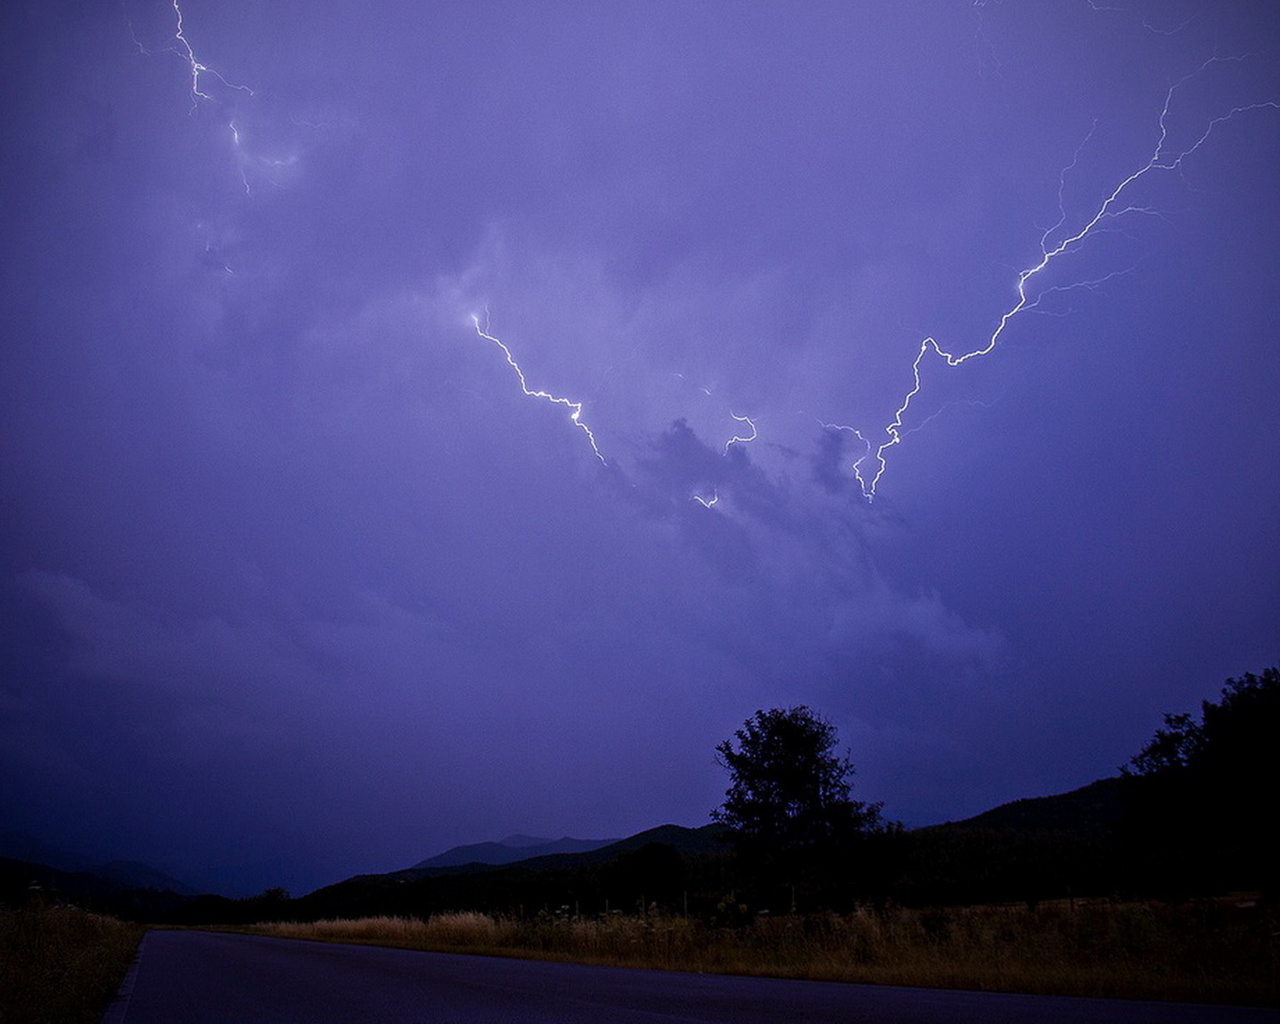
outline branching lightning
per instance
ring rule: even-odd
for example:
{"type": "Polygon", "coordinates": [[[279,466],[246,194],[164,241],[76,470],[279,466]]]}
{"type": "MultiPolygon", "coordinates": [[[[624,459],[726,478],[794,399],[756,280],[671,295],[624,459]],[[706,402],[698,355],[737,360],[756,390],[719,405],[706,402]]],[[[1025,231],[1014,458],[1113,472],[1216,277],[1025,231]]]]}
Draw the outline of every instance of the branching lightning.
{"type": "Polygon", "coordinates": [[[503,353],[507,363],[515,373],[524,394],[529,397],[541,399],[557,405],[561,405],[570,410],[570,419],[574,425],[584,433],[595,455],[601,463],[607,465],[607,461],[598,447],[595,436],[587,424],[581,420],[582,403],[554,395],[547,391],[530,388],[523,370],[514,358],[509,348],[499,339],[488,332],[488,317],[483,328],[478,315],[472,314],[471,318],[476,332],[479,337],[496,345],[503,353]]]}
{"type": "MultiPolygon", "coordinates": [[[[1158,215],[1158,210],[1130,203],[1125,197],[1144,178],[1155,173],[1180,171],[1185,161],[1203,145],[1218,126],[1242,114],[1261,109],[1280,110],[1280,102],[1265,101],[1237,106],[1209,120],[1200,134],[1190,145],[1178,150],[1170,149],[1168,119],[1177,89],[1217,62],[1242,60],[1238,57],[1214,57],[1169,87],[1158,120],[1158,140],[1147,162],[1123,178],[1098,206],[1084,224],[1056,242],[1051,241],[1067,221],[1062,195],[1066,175],[1079,159],[1079,151],[1059,178],[1059,220],[1041,234],[1039,260],[1017,273],[1016,288],[1017,301],[1001,315],[993,331],[980,346],[957,354],[944,348],[933,336],[924,338],[912,363],[912,385],[901,401],[891,421],[883,428],[888,439],[875,446],[854,429],[853,433],[867,444],[867,450],[851,467],[866,499],[872,501],[887,467],[887,452],[899,443],[908,431],[903,431],[904,419],[922,388],[921,364],[931,351],[951,368],[989,354],[996,348],[1009,324],[1020,314],[1036,310],[1042,298],[1051,292],[1094,287],[1128,271],[1117,271],[1096,280],[1044,289],[1032,297],[1027,288],[1062,256],[1078,249],[1092,235],[1105,229],[1101,226],[1128,214],[1158,215]],[[874,463],[874,472],[867,476],[862,469],[869,459],[874,463]]],[[[852,428],[829,424],[835,429],[848,430],[852,428]]]]}
{"type": "Polygon", "coordinates": [[[192,48],[184,33],[183,16],[178,0],[172,0],[172,5],[176,18],[175,41],[181,44],[181,52],[174,46],[174,52],[178,52],[188,63],[191,76],[191,89],[193,110],[200,99],[212,101],[212,97],[202,90],[200,79],[202,74],[209,74],[230,88],[253,95],[253,90],[247,86],[236,84],[229,81],[217,71],[200,62],[196,57],[192,48]]]}
{"type": "Polygon", "coordinates": [[[177,56],[186,66],[189,80],[190,114],[194,115],[202,104],[210,105],[225,117],[225,124],[238,167],[239,177],[246,195],[253,196],[249,169],[255,165],[266,169],[264,173],[271,184],[279,186],[280,182],[273,172],[288,170],[298,161],[296,156],[279,159],[260,156],[249,151],[253,140],[236,117],[235,105],[226,94],[222,94],[210,84],[210,79],[231,90],[252,98],[256,95],[253,88],[229,80],[219,71],[200,60],[186,33],[185,14],[178,0],[169,0],[175,22],[168,44],[153,50],[141,41],[128,14],[126,0],[121,1],[129,31],[138,52],[147,56],[157,53],[168,53],[177,56]]]}
{"type": "MultiPolygon", "coordinates": [[[[176,21],[172,44],[160,51],[174,53],[187,64],[190,77],[190,91],[193,113],[201,100],[215,102],[214,97],[205,91],[201,83],[201,76],[209,75],[231,89],[254,95],[253,89],[248,86],[231,82],[216,70],[201,62],[196,56],[193,48],[185,34],[183,12],[177,0],[170,0],[176,21]]],[[[125,16],[134,43],[141,54],[150,56],[153,52],[139,40],[126,12],[125,16]]]]}

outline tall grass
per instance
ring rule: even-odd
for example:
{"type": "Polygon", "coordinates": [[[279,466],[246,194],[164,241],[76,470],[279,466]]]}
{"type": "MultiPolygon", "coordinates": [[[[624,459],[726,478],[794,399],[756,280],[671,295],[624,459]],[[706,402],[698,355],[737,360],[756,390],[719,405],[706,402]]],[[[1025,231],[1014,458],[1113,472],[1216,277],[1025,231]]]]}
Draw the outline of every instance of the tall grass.
{"type": "Polygon", "coordinates": [[[1245,1003],[1280,1003],[1280,944],[1275,913],[1224,901],[1176,906],[1148,902],[1064,903],[936,909],[866,909],[848,915],[760,918],[742,928],[720,928],[687,918],[659,916],[497,918],[475,913],[440,914],[424,920],[391,917],[256,925],[253,931],[275,936],[689,971],[922,986],[1109,997],[1245,1003]]]}
{"type": "Polygon", "coordinates": [[[96,1024],[119,987],[146,928],[71,907],[33,906],[23,909],[0,908],[0,1024],[96,1024]]]}

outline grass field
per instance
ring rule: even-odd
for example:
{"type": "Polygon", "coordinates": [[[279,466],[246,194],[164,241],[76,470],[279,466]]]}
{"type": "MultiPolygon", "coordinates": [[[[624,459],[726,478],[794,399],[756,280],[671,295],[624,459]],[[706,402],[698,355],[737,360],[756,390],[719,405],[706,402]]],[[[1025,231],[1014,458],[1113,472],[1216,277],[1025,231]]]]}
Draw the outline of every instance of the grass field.
{"type": "Polygon", "coordinates": [[[72,907],[33,906],[23,909],[0,908],[0,1024],[96,1024],[120,985],[146,928],[72,907]]]}
{"type": "Polygon", "coordinates": [[[390,917],[255,925],[251,931],[274,936],[687,971],[1053,994],[1231,1003],[1280,1004],[1280,927],[1275,913],[1243,899],[1177,904],[1105,901],[935,909],[868,909],[848,915],[761,918],[742,928],[717,928],[689,919],[655,915],[588,919],[546,915],[520,920],[469,913],[442,914],[423,920],[390,917]]]}

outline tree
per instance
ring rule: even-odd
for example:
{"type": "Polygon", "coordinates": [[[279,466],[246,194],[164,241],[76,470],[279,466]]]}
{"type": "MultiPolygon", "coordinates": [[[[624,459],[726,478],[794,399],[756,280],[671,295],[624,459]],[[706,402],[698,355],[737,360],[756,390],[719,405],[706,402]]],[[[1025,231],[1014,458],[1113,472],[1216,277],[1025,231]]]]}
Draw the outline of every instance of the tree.
{"type": "Polygon", "coordinates": [[[758,871],[794,887],[799,883],[822,887],[838,872],[846,873],[852,844],[861,834],[881,828],[880,805],[850,800],[850,777],[855,769],[847,754],[840,755],[835,726],[805,706],[757,711],[732,738],[717,745],[717,759],[732,779],[722,806],[711,817],[728,828],[742,858],[758,871]]]}
{"type": "Polygon", "coordinates": [[[1280,734],[1280,666],[1226,681],[1220,702],[1203,700],[1199,722],[1189,713],[1164,715],[1164,727],[1121,769],[1129,779],[1126,841],[1137,851],[1144,874],[1151,876],[1153,864],[1159,868],[1170,886],[1270,886],[1280,881],[1280,853],[1270,811],[1280,797],[1280,762],[1275,741],[1280,734]]]}
{"type": "Polygon", "coordinates": [[[1123,773],[1140,776],[1175,775],[1187,771],[1221,786],[1254,790],[1263,785],[1273,794],[1278,780],[1275,741],[1280,731],[1280,667],[1270,667],[1258,675],[1251,673],[1226,681],[1220,702],[1202,701],[1200,722],[1196,722],[1190,713],[1164,715],[1165,729],[1158,729],[1144,749],[1122,768],[1123,773]]]}
{"type": "Polygon", "coordinates": [[[1185,769],[1189,766],[1203,742],[1202,730],[1189,713],[1174,714],[1166,713],[1163,717],[1166,728],[1159,729],[1141,752],[1120,768],[1125,775],[1149,776],[1185,769]]]}

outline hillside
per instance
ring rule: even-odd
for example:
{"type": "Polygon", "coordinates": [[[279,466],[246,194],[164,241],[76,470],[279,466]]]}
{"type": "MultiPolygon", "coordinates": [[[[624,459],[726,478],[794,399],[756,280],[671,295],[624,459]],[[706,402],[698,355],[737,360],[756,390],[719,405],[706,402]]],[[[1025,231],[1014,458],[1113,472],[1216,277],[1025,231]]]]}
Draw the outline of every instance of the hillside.
{"type": "Polygon", "coordinates": [[[135,884],[129,881],[88,871],[66,871],[43,864],[10,858],[0,857],[0,905],[25,906],[32,902],[56,904],[70,902],[83,907],[137,919],[158,918],[173,912],[188,902],[191,897],[187,894],[135,884]]]}
{"type": "Polygon", "coordinates": [[[1122,793],[1124,780],[1118,776],[1095,781],[1071,791],[1053,795],[1020,799],[1003,804],[969,818],[926,827],[930,829],[981,829],[1001,831],[1056,832],[1098,835],[1111,832],[1120,823],[1124,811],[1122,793]]]}
{"type": "Polygon", "coordinates": [[[617,839],[586,840],[567,837],[556,840],[517,835],[512,835],[500,841],[457,846],[415,864],[408,871],[422,871],[467,865],[502,865],[531,858],[560,854],[589,852],[614,843],[617,839]]]}
{"type": "MultiPolygon", "coordinates": [[[[401,882],[433,877],[493,872],[504,869],[537,872],[567,870],[608,863],[624,855],[638,851],[652,844],[663,844],[680,853],[693,855],[724,851],[725,847],[720,838],[724,830],[716,824],[696,828],[667,824],[649,829],[620,840],[605,840],[596,845],[590,841],[566,840],[584,844],[592,843],[589,848],[560,852],[536,853],[537,847],[525,847],[517,850],[530,855],[504,861],[487,861],[472,860],[450,863],[431,863],[441,859],[433,858],[412,868],[380,874],[360,875],[341,883],[387,878],[401,882]]],[[[453,848],[462,851],[479,849],[483,853],[492,847],[503,846],[500,842],[453,848]]],[[[454,852],[447,851],[442,858],[454,852]]]]}
{"type": "Polygon", "coordinates": [[[80,873],[111,881],[119,889],[136,889],[192,895],[197,891],[185,883],[150,865],[130,860],[115,860],[104,862],[45,842],[38,838],[22,832],[8,831],[0,834],[0,858],[40,866],[66,873],[80,873]]]}

